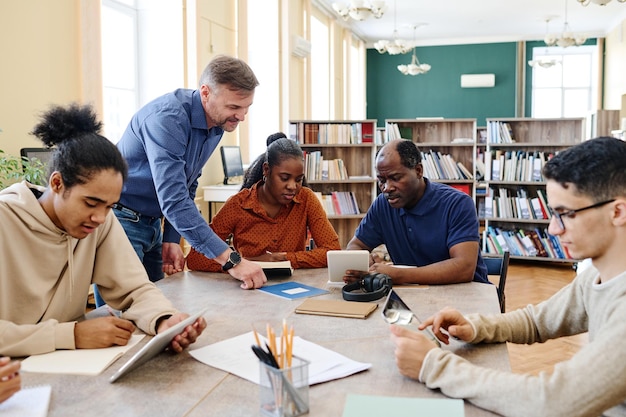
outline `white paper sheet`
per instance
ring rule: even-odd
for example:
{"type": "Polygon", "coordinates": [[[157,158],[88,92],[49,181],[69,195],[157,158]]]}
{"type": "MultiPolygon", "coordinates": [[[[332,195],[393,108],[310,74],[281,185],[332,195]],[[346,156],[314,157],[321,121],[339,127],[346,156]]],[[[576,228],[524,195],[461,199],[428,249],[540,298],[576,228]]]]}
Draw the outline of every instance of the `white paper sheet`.
{"type": "MultiPolygon", "coordinates": [[[[203,363],[238,376],[254,383],[259,384],[259,361],[252,351],[251,346],[256,343],[252,331],[239,336],[197,349],[189,352],[191,356],[203,363]]],[[[306,360],[310,362],[309,371],[309,384],[311,385],[345,377],[370,368],[371,364],[354,361],[340,354],[298,337],[294,337],[293,355],[306,360]]]]}
{"type": "Polygon", "coordinates": [[[4,402],[0,403],[0,417],[45,417],[48,413],[49,404],[51,393],[51,385],[43,385],[45,386],[27,387],[23,388],[4,402]]]}

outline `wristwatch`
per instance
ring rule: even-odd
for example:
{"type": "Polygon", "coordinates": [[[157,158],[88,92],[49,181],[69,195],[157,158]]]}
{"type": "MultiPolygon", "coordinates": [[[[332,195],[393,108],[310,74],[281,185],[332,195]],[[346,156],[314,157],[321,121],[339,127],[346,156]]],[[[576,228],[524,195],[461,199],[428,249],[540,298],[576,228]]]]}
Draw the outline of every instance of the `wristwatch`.
{"type": "Polygon", "coordinates": [[[237,265],[241,262],[241,255],[237,252],[233,250],[230,254],[229,257],[228,261],[222,266],[222,271],[227,271],[237,265]]]}

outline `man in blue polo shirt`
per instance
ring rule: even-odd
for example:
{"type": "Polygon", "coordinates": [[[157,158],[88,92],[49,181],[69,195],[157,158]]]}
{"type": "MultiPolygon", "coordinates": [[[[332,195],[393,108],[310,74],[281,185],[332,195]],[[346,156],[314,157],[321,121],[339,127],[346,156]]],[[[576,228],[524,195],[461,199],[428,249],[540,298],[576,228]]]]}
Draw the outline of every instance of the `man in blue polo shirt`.
{"type": "MultiPolygon", "coordinates": [[[[158,98],[147,104],[134,115],[117,146],[129,165],[129,174],[119,202],[114,210],[149,275],[150,281],[158,281],[166,275],[183,271],[185,257],[179,244],[181,235],[195,248],[207,257],[217,260],[229,274],[242,282],[241,287],[247,289],[260,288],[267,279],[259,266],[242,258],[212,231],[197,209],[194,200],[202,168],[219,143],[225,131],[232,132],[244,118],[252,104],[258,80],[249,66],[241,60],[226,56],[217,56],[207,66],[201,76],[198,90],[179,89],[158,98]]],[[[97,305],[102,301],[97,297],[97,305]]]]}
{"type": "MultiPolygon", "coordinates": [[[[394,284],[447,284],[474,281],[488,283],[486,267],[480,253],[479,234],[479,224],[473,200],[466,194],[444,184],[432,182],[424,178],[420,152],[416,144],[409,140],[400,139],[391,141],[381,148],[376,158],[376,168],[378,184],[381,191],[356,230],[354,236],[348,244],[346,249],[364,249],[370,251],[385,243],[391,261],[396,265],[411,266],[411,268],[399,268],[385,263],[372,261],[369,272],[383,273],[391,277],[394,284]]],[[[359,279],[364,271],[347,271],[344,280],[349,283],[359,279]]]]}

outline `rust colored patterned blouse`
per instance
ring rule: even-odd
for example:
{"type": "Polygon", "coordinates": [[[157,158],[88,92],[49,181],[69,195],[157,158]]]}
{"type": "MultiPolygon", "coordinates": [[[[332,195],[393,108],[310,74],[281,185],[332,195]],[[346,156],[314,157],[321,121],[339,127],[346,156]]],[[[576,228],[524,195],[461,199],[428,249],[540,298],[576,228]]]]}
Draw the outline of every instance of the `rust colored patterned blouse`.
{"type": "MultiPolygon", "coordinates": [[[[268,252],[286,252],[286,256],[293,268],[315,268],[327,266],[326,254],[328,250],[341,250],[337,234],[330,223],[319,200],[309,188],[303,187],[289,205],[283,206],[275,218],[269,217],[257,197],[257,183],[250,189],[242,190],[230,198],[213,218],[210,226],[221,239],[227,239],[229,235],[233,235],[233,245],[243,257],[255,257],[268,252]],[[305,250],[307,243],[307,227],[315,244],[315,248],[309,251],[305,250]]],[[[206,257],[192,248],[187,258],[187,266],[190,270],[215,272],[221,270],[221,265],[215,261],[206,257]]]]}

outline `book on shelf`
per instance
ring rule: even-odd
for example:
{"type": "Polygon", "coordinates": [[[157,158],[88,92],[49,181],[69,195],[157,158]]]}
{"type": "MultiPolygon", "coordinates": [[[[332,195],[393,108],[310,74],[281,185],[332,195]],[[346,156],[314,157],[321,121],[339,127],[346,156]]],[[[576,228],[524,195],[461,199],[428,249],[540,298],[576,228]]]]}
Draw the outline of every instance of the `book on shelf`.
{"type": "Polygon", "coordinates": [[[538,251],[529,236],[524,234],[522,230],[520,230],[515,233],[520,237],[523,246],[525,249],[528,256],[537,256],[538,251]]]}
{"type": "Polygon", "coordinates": [[[373,143],[375,139],[374,140],[375,130],[375,124],[373,123],[360,123],[361,127],[362,135],[362,141],[357,143],[373,143]]]}
{"type": "Polygon", "coordinates": [[[499,158],[492,160],[491,169],[491,180],[495,181],[499,181],[501,178],[501,162],[499,158]]]}
{"type": "Polygon", "coordinates": [[[456,163],[461,173],[462,173],[464,178],[462,179],[466,179],[470,180],[474,178],[474,177],[471,172],[467,169],[463,163],[459,161],[459,162],[456,163]]]}
{"type": "Polygon", "coordinates": [[[533,243],[537,250],[537,256],[542,257],[547,257],[549,256],[544,244],[539,234],[538,234],[536,229],[534,230],[529,230],[528,233],[533,243]]]}
{"type": "Polygon", "coordinates": [[[484,201],[485,199],[485,214],[483,215],[487,218],[491,218],[494,217],[493,202],[493,192],[490,188],[489,191],[486,195],[484,201]]]}
{"type": "Polygon", "coordinates": [[[460,184],[452,183],[454,184],[449,184],[449,186],[458,190],[466,194],[471,196],[472,195],[471,190],[471,185],[469,184],[460,184]]]}
{"type": "Polygon", "coordinates": [[[547,199],[547,195],[545,194],[545,190],[541,189],[537,189],[537,195],[541,204],[543,212],[544,212],[544,219],[548,219],[550,218],[547,199]]]}

